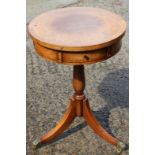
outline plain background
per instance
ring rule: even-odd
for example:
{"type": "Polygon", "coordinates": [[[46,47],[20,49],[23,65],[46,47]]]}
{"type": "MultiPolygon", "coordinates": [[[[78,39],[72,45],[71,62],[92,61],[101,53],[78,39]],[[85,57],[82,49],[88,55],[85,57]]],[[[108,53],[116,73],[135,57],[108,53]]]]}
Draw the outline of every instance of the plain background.
{"type": "MultiPolygon", "coordinates": [[[[1,147],[0,154],[5,155],[21,155],[26,154],[26,0],[14,0],[12,1],[1,1],[0,10],[0,48],[0,91],[1,89],[0,98],[0,124],[1,122],[0,131],[1,135],[0,144],[1,147]]],[[[155,125],[154,121],[155,115],[155,97],[154,93],[155,81],[154,83],[155,75],[154,70],[155,62],[155,50],[154,46],[155,24],[154,16],[155,12],[153,0],[142,1],[138,0],[134,1],[129,1],[129,12],[130,16],[129,20],[130,30],[129,41],[130,49],[129,47],[130,58],[129,56],[130,64],[130,83],[129,81],[130,87],[130,124],[130,155],[139,155],[153,154],[154,152],[155,125]]]]}

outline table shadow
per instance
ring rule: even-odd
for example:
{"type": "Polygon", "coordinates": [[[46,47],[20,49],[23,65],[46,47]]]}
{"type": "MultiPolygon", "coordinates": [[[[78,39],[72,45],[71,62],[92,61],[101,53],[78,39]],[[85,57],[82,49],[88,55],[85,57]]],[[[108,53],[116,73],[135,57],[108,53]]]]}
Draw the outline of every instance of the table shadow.
{"type": "Polygon", "coordinates": [[[101,97],[105,100],[107,104],[103,107],[96,111],[94,113],[96,117],[101,124],[108,132],[114,136],[110,128],[109,123],[109,118],[111,110],[118,107],[124,108],[128,108],[129,106],[129,69],[127,68],[125,69],[120,69],[113,72],[110,72],[102,81],[98,87],[98,92],[101,97]]]}

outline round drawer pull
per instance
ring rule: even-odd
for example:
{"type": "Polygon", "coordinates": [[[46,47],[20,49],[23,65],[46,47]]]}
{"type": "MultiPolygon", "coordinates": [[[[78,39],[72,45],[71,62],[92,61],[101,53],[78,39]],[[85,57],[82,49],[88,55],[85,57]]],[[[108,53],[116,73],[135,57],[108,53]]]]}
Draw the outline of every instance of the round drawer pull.
{"type": "Polygon", "coordinates": [[[89,60],[89,57],[86,55],[84,55],[84,59],[87,60],[89,60]]]}

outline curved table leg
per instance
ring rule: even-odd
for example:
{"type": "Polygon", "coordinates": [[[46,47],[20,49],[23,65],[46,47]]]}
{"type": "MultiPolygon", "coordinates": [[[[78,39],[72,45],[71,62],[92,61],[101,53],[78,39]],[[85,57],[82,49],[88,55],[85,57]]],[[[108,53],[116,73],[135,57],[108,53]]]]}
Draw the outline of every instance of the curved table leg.
{"type": "Polygon", "coordinates": [[[74,119],[76,115],[75,111],[76,106],[73,100],[71,99],[70,105],[68,109],[65,114],[61,120],[57,125],[57,126],[50,131],[39,139],[38,141],[38,139],[33,142],[34,145],[36,146],[40,144],[43,144],[49,142],[54,139],[56,138],[67,129],[74,119]]]}
{"type": "Polygon", "coordinates": [[[88,100],[85,100],[84,104],[83,105],[83,114],[85,119],[89,126],[93,129],[96,134],[97,134],[102,138],[108,142],[114,145],[117,145],[118,141],[117,139],[112,136],[102,127],[93,114],[91,110],[89,105],[88,100]]]}

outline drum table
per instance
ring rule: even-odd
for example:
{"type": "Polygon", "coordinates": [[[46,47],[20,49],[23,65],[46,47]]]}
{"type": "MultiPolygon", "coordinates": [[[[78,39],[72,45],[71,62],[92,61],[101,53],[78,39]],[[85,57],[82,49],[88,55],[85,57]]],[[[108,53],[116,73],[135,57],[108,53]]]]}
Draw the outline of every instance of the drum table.
{"type": "Polygon", "coordinates": [[[100,124],[96,119],[91,110],[89,104],[88,100],[83,92],[85,87],[85,83],[84,64],[91,64],[105,60],[111,57],[117,53],[121,47],[121,39],[125,33],[126,27],[126,22],[119,16],[113,13],[99,8],[83,7],[70,7],[66,8],[58,9],[46,12],[33,19],[28,26],[28,30],[31,37],[33,41],[35,49],[39,55],[47,60],[55,62],[59,64],[66,64],[73,65],[73,87],[75,91],[74,95],[71,97],[69,107],[67,111],[61,120],[56,127],[40,138],[34,141],[34,145],[37,146],[48,142],[56,138],[66,130],[72,122],[76,116],[83,117],[86,121],[89,126],[93,129],[95,133],[108,142],[114,145],[116,145],[118,153],[126,148],[126,144],[122,142],[116,138],[110,135],[100,124]]]}

